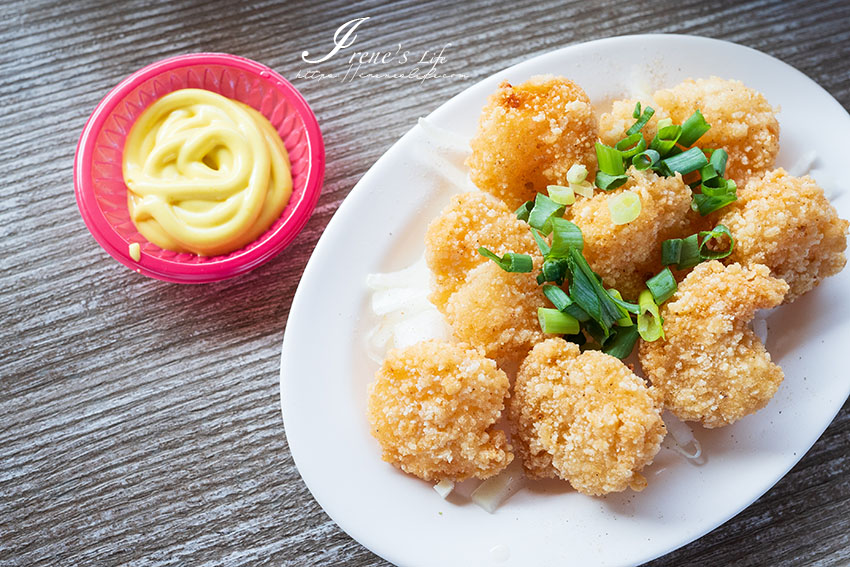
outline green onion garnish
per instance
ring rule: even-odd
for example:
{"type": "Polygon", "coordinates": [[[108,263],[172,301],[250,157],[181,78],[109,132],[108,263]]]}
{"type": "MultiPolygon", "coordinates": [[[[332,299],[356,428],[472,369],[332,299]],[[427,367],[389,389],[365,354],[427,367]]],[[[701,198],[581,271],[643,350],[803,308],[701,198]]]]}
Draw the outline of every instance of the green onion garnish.
{"type": "MultiPolygon", "coordinates": [[[[597,142],[595,146],[598,162],[598,167],[599,171],[612,176],[618,176],[625,173],[625,170],[622,153],[616,149],[597,142]]],[[[597,187],[598,185],[598,174],[597,172],[597,187]]]]}
{"type": "Polygon", "coordinates": [[[634,167],[638,170],[644,170],[654,166],[661,158],[660,154],[655,150],[650,149],[634,156],[632,162],[634,167]]]}
{"type": "Polygon", "coordinates": [[[627,160],[644,151],[647,146],[646,141],[641,133],[638,132],[621,140],[615,145],[615,149],[621,152],[623,159],[627,160]]]}
{"type": "Polygon", "coordinates": [[[529,217],[530,213],[534,206],[534,200],[529,200],[520,206],[514,213],[520,221],[521,220],[527,222],[529,217]]]}
{"type": "Polygon", "coordinates": [[[703,152],[698,148],[691,148],[691,149],[676,155],[664,159],[658,164],[663,167],[665,175],[669,170],[670,176],[677,171],[683,175],[700,169],[709,163],[703,152]]]}
{"type": "Polygon", "coordinates": [[[623,317],[616,322],[618,326],[625,327],[632,326],[633,324],[629,311],[620,304],[625,303],[622,299],[622,297],[618,290],[609,288],[608,293],[615,302],[623,317]]]}
{"type": "Polygon", "coordinates": [[[646,283],[647,287],[651,293],[656,304],[660,305],[672,296],[677,291],[677,283],[669,267],[665,267],[661,272],[649,279],[646,283]]]}
{"type": "Polygon", "coordinates": [[[653,298],[651,291],[647,289],[642,291],[639,297],[639,303],[641,312],[638,315],[638,323],[637,328],[642,339],[648,342],[652,342],[660,338],[664,338],[663,324],[658,307],[653,298]]]}
{"type": "Polygon", "coordinates": [[[607,204],[612,222],[616,225],[622,225],[634,221],[640,215],[641,209],[641,201],[639,196],[632,191],[627,190],[609,198],[607,204]]]}
{"type": "Polygon", "coordinates": [[[544,261],[542,268],[542,280],[545,282],[554,282],[559,285],[563,284],[568,270],[568,265],[566,260],[562,259],[557,259],[544,261]]]}
{"type": "Polygon", "coordinates": [[[567,173],[567,180],[569,184],[580,183],[586,180],[588,172],[586,167],[582,164],[575,164],[570,167],[567,173]]]}
{"type": "Polygon", "coordinates": [[[691,146],[704,134],[710,129],[710,125],[706,122],[704,117],[700,111],[696,110],[682,125],[682,130],[678,140],[679,145],[687,148],[691,146]]]}
{"type": "Polygon", "coordinates": [[[648,122],[655,112],[653,108],[647,106],[643,111],[643,112],[634,124],[626,131],[626,135],[630,136],[641,131],[642,129],[648,122]]]}
{"type": "Polygon", "coordinates": [[[538,319],[543,332],[549,334],[557,334],[561,335],[565,334],[574,335],[578,333],[580,328],[578,320],[570,315],[562,312],[556,309],[544,308],[542,307],[538,309],[538,319]]]}
{"type": "Polygon", "coordinates": [[[552,244],[549,251],[545,255],[560,258],[564,258],[568,255],[570,247],[579,250],[583,250],[584,243],[581,229],[573,223],[562,218],[552,218],[552,225],[553,230],[552,239],[552,244]]]}
{"type": "Polygon", "coordinates": [[[633,111],[633,118],[638,119],[641,115],[641,103],[638,101],[635,106],[635,107],[633,111]]]}
{"type": "Polygon", "coordinates": [[[544,295],[546,296],[559,311],[563,311],[573,304],[567,293],[562,290],[559,286],[548,284],[542,286],[544,295]]]}
{"type": "Polygon", "coordinates": [[[547,185],[547,191],[551,200],[560,205],[572,205],[575,201],[575,193],[571,187],[558,185],[547,185]]]}
{"type": "Polygon", "coordinates": [[[721,195],[710,195],[705,193],[693,195],[692,208],[700,213],[701,216],[705,216],[726,206],[737,200],[736,190],[733,190],[721,195]]]}
{"type": "Polygon", "coordinates": [[[516,273],[527,273],[532,271],[533,267],[533,262],[531,256],[524,254],[520,254],[508,252],[502,258],[484,247],[478,249],[479,254],[493,261],[507,272],[516,273]]]}
{"type": "Polygon", "coordinates": [[[692,268],[702,261],[699,256],[699,249],[698,234],[694,234],[682,239],[682,246],[679,260],[677,264],[677,269],[682,270],[692,268]]]}
{"type": "Polygon", "coordinates": [[[600,171],[596,173],[595,182],[596,186],[605,191],[610,191],[619,187],[626,183],[628,180],[628,176],[624,174],[618,175],[610,175],[604,172],[600,171]]]}
{"type": "Polygon", "coordinates": [[[544,257],[548,255],[551,249],[551,248],[539,231],[532,228],[531,231],[532,236],[536,243],[541,253],[544,257]]]}
{"type": "Polygon", "coordinates": [[[725,172],[725,168],[727,163],[728,158],[728,154],[724,149],[718,149],[713,151],[709,161],[715,170],[718,176],[723,176],[725,172]]]}
{"type": "Polygon", "coordinates": [[[657,133],[651,142],[649,148],[658,152],[662,156],[666,156],[675,145],[681,133],[681,126],[675,125],[670,125],[659,129],[657,133]]]}
{"type": "Polygon", "coordinates": [[[548,235],[552,231],[551,218],[556,217],[561,217],[565,210],[564,206],[554,201],[545,195],[538,193],[535,199],[533,209],[529,212],[528,224],[532,227],[541,231],[544,235],[548,235]]]}
{"type": "Polygon", "coordinates": [[[636,326],[632,325],[631,326],[619,327],[605,344],[602,350],[605,353],[620,359],[627,358],[632,351],[639,335],[639,330],[636,326]]]}
{"type": "Polygon", "coordinates": [[[718,224],[712,231],[701,231],[698,236],[703,240],[699,247],[699,255],[702,260],[708,260],[721,259],[730,255],[734,248],[736,242],[730,230],[722,224],[718,224]],[[709,249],[708,244],[713,240],[725,236],[729,238],[730,242],[728,249],[724,250],[716,251],[709,249]]]}
{"type": "Polygon", "coordinates": [[[683,239],[679,238],[674,239],[669,239],[662,242],[662,256],[661,261],[662,265],[667,266],[679,263],[683,239]]]}

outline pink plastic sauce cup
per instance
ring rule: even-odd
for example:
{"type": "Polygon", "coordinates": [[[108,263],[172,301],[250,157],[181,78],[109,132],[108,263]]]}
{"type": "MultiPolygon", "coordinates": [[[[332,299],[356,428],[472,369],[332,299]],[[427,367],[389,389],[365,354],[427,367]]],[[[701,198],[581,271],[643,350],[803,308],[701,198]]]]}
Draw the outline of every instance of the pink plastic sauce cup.
{"type": "Polygon", "coordinates": [[[234,55],[215,53],[201,53],[177,56],[151,64],[132,74],[110,91],[98,105],[85,125],[77,147],[74,166],[75,195],[83,220],[98,243],[115,259],[138,273],[165,281],[180,283],[203,283],[223,280],[252,270],[279,254],[295,237],[307,222],[319,198],[325,167],[324,146],[316,117],[300,93],[278,73],[259,63],[234,55]],[[257,240],[240,249],[225,255],[206,257],[164,250],[149,242],[139,233],[130,218],[127,203],[127,189],[123,179],[122,164],[124,143],[132,125],[146,107],[166,94],[184,88],[202,88],[245,103],[262,113],[277,130],[289,154],[293,183],[292,195],[281,215],[257,240]],[[128,247],[133,243],[140,244],[141,256],[138,262],[131,258],[128,247]]]}

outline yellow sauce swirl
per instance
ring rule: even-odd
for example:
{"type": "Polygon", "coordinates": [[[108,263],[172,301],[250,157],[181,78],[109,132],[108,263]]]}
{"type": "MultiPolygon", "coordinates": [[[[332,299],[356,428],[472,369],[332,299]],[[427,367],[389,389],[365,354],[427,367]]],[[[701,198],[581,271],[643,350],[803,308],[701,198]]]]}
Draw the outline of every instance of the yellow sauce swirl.
{"type": "Polygon", "coordinates": [[[210,91],[199,89],[181,89],[160,98],[145,110],[131,128],[124,147],[123,176],[128,189],[128,206],[131,219],[144,237],[161,248],[181,252],[190,252],[203,256],[226,254],[243,247],[258,238],[280,215],[291,195],[292,183],[289,159],[281,139],[269,121],[253,108],[210,91]]]}

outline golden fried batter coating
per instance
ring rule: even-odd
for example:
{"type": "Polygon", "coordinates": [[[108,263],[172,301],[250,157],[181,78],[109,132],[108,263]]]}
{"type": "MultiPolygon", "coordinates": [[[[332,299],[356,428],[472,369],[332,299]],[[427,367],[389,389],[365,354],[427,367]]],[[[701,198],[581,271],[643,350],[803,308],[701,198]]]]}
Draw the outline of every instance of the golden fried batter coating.
{"type": "MultiPolygon", "coordinates": [[[[609,112],[602,113],[599,117],[599,136],[603,144],[613,147],[626,136],[626,132],[636,121],[632,114],[639,99],[615,100],[609,112]]],[[[648,105],[656,111],[641,131],[647,143],[651,142],[657,131],[657,120],[667,117],[666,113],[653,102],[641,101],[641,108],[642,112],[648,105]]]]}
{"type": "Polygon", "coordinates": [[[480,188],[502,198],[512,210],[535,196],[536,192],[545,192],[548,184],[567,184],[566,173],[571,166],[579,163],[586,166],[591,180],[596,170],[595,144],[597,137],[597,126],[590,100],[582,89],[570,80],[549,75],[534,77],[516,87],[505,81],[489,99],[482,112],[477,133],[471,141],[472,154],[467,161],[472,181],[480,188]]]}
{"type": "Polygon", "coordinates": [[[687,216],[690,210],[691,192],[678,174],[674,177],[660,177],[652,171],[640,171],[630,168],[628,172],[630,180],[619,189],[606,193],[599,191],[590,199],[579,198],[567,211],[567,218],[581,228],[585,241],[584,254],[591,268],[601,276],[606,286],[618,289],[626,298],[635,299],[644,288],[646,279],[661,270],[661,244],[666,239],[679,236],[690,225],[687,216]],[[641,202],[641,212],[637,219],[627,224],[615,225],[611,220],[608,204],[608,198],[628,189],[639,195],[641,202]]]}
{"type": "Polygon", "coordinates": [[[725,176],[734,180],[740,187],[751,177],[773,168],[779,148],[779,125],[775,115],[776,110],[770,106],[763,95],[745,86],[739,81],[711,77],[707,79],[689,79],[670,89],[657,91],[653,97],[661,109],[670,116],[675,124],[681,124],[698,108],[712,128],[698,140],[697,145],[702,148],[724,148],[729,155],[725,176]]]}
{"type": "MultiPolygon", "coordinates": [[[[546,305],[545,297],[536,281],[534,273],[507,273],[491,260],[470,271],[465,282],[448,300],[445,311],[446,319],[458,339],[483,349],[487,357],[494,359],[501,365],[512,363],[518,364],[535,344],[545,339],[537,317],[537,309],[546,305]]],[[[538,261],[536,268],[541,267],[538,261]]]]}
{"type": "Polygon", "coordinates": [[[513,457],[504,432],[493,428],[493,424],[499,419],[509,392],[509,380],[493,361],[483,357],[479,351],[464,344],[427,341],[402,349],[391,350],[376,375],[376,381],[369,386],[368,416],[372,434],[379,442],[383,450],[383,459],[406,472],[428,481],[452,480],[457,482],[472,478],[485,479],[498,473],[512,461],[513,457]]]}
{"type": "Polygon", "coordinates": [[[700,264],[685,278],[672,298],[662,306],[661,313],[666,338],[651,342],[641,341],[639,352],[641,364],[646,375],[664,395],[664,405],[683,421],[700,421],[708,428],[726,426],[765,406],[775,393],[784,376],[780,367],[772,362],[764,346],[748,326],[756,310],[775,307],[781,303],[789,287],[783,280],[772,278],[766,266],[757,264],[745,267],[735,264],[724,267],[718,260],[700,264]]]}
{"type": "Polygon", "coordinates": [[[465,280],[468,273],[478,265],[489,261],[478,253],[478,248],[484,246],[500,256],[507,252],[523,253],[539,256],[539,250],[534,241],[527,224],[519,220],[505,204],[492,196],[482,192],[470,192],[454,196],[450,204],[428,227],[425,243],[425,254],[428,265],[434,275],[433,290],[430,299],[442,312],[450,295],[456,291],[465,280]]]}
{"type": "Polygon", "coordinates": [[[577,490],[590,496],[622,491],[629,487],[640,491],[647,483],[640,472],[654,458],[667,431],[660,415],[660,401],[654,391],[635,375],[618,359],[598,351],[587,351],[580,354],[578,346],[560,339],[550,339],[536,345],[523,363],[515,383],[513,396],[509,401],[509,416],[513,429],[513,438],[528,476],[535,478],[556,476],[568,481],[577,490]]]}
{"type": "Polygon", "coordinates": [[[826,198],[823,191],[810,176],[794,178],[781,168],[759,177],[752,178],[745,187],[738,190],[738,201],[721,210],[720,222],[729,228],[738,242],[727,261],[745,264],[764,264],[770,268],[772,276],[785,280],[791,289],[785,298],[786,304],[812,289],[824,278],[838,273],[846,263],[845,251],[847,243],[848,221],[839,218],[835,209],[826,198]]]}

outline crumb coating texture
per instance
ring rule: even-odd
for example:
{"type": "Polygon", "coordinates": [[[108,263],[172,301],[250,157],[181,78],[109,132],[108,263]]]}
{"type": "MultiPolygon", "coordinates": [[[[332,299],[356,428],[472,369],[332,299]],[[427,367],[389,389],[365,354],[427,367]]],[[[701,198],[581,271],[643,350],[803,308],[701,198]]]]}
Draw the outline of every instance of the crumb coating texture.
{"type": "Polygon", "coordinates": [[[426,261],[434,276],[430,299],[440,310],[444,312],[447,300],[462,284],[471,270],[477,266],[489,261],[478,253],[479,247],[486,247],[499,256],[512,252],[539,256],[539,251],[531,235],[529,226],[518,219],[504,203],[485,193],[475,191],[453,196],[451,202],[428,227],[425,242],[426,261]]]}
{"type": "Polygon", "coordinates": [[[581,228],[585,241],[584,254],[591,268],[601,276],[606,286],[618,289],[625,298],[636,299],[641,290],[645,288],[645,280],[661,270],[661,244],[666,239],[680,236],[690,226],[688,218],[692,193],[678,174],[674,177],[660,177],[652,171],[640,171],[630,168],[628,172],[630,180],[621,187],[611,192],[598,191],[591,199],[580,198],[568,209],[567,218],[581,228]],[[627,224],[615,225],[611,220],[608,204],[610,197],[630,189],[639,196],[641,201],[641,211],[637,219],[627,224]]]}
{"type": "MultiPolygon", "coordinates": [[[[518,365],[534,345],[546,338],[541,330],[537,315],[538,308],[546,305],[545,297],[536,281],[534,273],[510,273],[503,270],[491,260],[470,271],[466,281],[448,300],[445,311],[446,319],[458,339],[483,349],[487,357],[495,359],[501,366],[507,364],[518,365]]],[[[537,262],[535,267],[539,269],[541,263],[537,262]]]]}
{"type": "Polygon", "coordinates": [[[775,116],[776,110],[770,106],[763,95],[745,86],[742,82],[712,77],[708,79],[688,79],[673,88],[657,91],[653,97],[659,106],[676,124],[681,124],[698,108],[712,128],[696,142],[700,148],[724,148],[729,155],[725,176],[732,179],[741,187],[752,176],[760,174],[774,167],[775,159],[779,149],[779,124],[775,116]]]}
{"type": "Polygon", "coordinates": [[[383,459],[408,473],[428,481],[450,480],[457,482],[472,478],[485,479],[498,473],[512,461],[513,457],[504,432],[493,428],[493,424],[499,419],[509,392],[509,380],[493,361],[485,358],[475,349],[461,343],[425,341],[403,349],[391,350],[369,387],[368,414],[372,434],[379,442],[383,450],[383,459]]]}
{"type": "Polygon", "coordinates": [[[627,489],[641,490],[647,484],[640,472],[656,455],[666,431],[660,415],[660,401],[654,391],[618,359],[597,351],[579,352],[578,346],[560,339],[550,339],[537,345],[523,363],[514,386],[514,394],[509,403],[509,414],[514,434],[514,442],[529,477],[536,478],[556,476],[568,481],[576,490],[589,495],[600,495],[627,489]]]}
{"type": "Polygon", "coordinates": [[[599,115],[599,135],[601,142],[613,148],[619,141],[626,137],[626,131],[638,120],[633,115],[636,103],[641,101],[641,109],[642,113],[647,107],[652,107],[655,112],[645,126],[641,130],[648,145],[656,134],[658,120],[669,116],[653,102],[635,99],[615,100],[610,110],[599,115]]]}
{"type": "Polygon", "coordinates": [[[586,165],[592,180],[596,170],[595,143],[597,139],[596,119],[588,96],[577,84],[564,78],[549,75],[533,77],[523,84],[513,86],[505,80],[483,108],[477,133],[470,142],[472,153],[467,161],[472,181],[480,188],[497,196],[514,209],[540,192],[545,193],[548,184],[566,185],[566,173],[573,164],[586,165]]]}
{"type": "Polygon", "coordinates": [[[825,197],[823,191],[810,176],[794,178],[781,168],[749,181],[744,188],[739,188],[737,201],[722,210],[720,222],[728,227],[738,242],[727,261],[745,264],[764,264],[770,268],[772,276],[785,280],[790,289],[784,301],[790,302],[817,286],[821,280],[839,272],[846,264],[845,248],[847,244],[848,222],[840,218],[836,210],[825,197]]]}
{"type": "Polygon", "coordinates": [[[725,267],[718,261],[710,261],[697,265],[680,285],[673,297],[661,307],[665,338],[652,342],[640,341],[639,356],[645,374],[664,395],[664,405],[683,421],[701,421],[704,426],[712,428],[728,425],[765,406],[775,393],[784,377],[781,368],[772,362],[769,353],[748,325],[756,310],[771,308],[781,304],[789,286],[782,280],[771,277],[769,269],[763,265],[742,266],[736,263],[725,267]]]}

